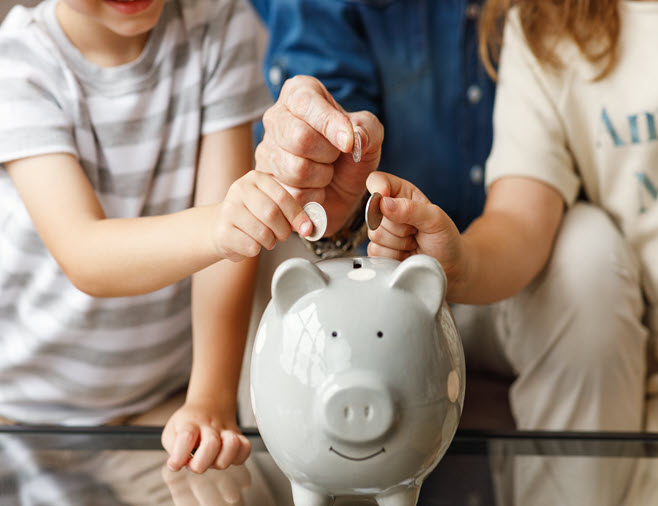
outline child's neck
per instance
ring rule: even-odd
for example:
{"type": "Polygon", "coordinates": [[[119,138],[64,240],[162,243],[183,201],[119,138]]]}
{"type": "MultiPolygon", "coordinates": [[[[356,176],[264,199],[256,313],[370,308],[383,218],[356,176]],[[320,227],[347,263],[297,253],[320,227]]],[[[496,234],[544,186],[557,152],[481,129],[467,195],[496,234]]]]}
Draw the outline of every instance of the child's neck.
{"type": "Polygon", "coordinates": [[[114,32],[84,15],[72,9],[61,1],[57,4],[55,12],[57,20],[65,34],[87,60],[102,67],[112,67],[126,64],[138,58],[145,46],[149,36],[149,32],[130,37],[125,37],[114,32]]]}

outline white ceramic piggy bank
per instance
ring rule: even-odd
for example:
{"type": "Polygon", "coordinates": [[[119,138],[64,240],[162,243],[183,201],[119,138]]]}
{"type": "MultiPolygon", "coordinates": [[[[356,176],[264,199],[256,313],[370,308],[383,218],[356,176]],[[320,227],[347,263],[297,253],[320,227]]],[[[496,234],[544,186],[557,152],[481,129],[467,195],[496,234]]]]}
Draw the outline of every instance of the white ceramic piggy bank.
{"type": "Polygon", "coordinates": [[[275,272],[272,283],[272,299],[263,315],[254,345],[251,372],[252,402],[261,436],[272,457],[291,482],[295,506],[324,506],[332,504],[336,495],[372,496],[380,506],[416,506],[421,484],[447,450],[458,425],[463,403],[465,383],[464,351],[445,297],[446,277],[437,260],[417,254],[403,261],[369,257],[333,259],[315,263],[297,258],[284,261],[275,272]]]}

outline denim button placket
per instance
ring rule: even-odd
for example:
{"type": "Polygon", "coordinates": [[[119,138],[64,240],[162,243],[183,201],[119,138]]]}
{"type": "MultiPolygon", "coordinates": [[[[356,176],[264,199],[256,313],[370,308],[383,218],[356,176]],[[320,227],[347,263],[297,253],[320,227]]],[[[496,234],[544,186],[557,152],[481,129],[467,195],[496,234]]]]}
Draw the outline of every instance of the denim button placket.
{"type": "Polygon", "coordinates": [[[478,84],[472,84],[467,88],[466,93],[467,98],[470,103],[474,105],[478,104],[482,98],[482,90],[478,84]]]}
{"type": "Polygon", "coordinates": [[[283,73],[280,67],[276,65],[272,65],[268,71],[268,80],[272,86],[278,86],[281,84],[282,78],[283,73]]]}
{"type": "Polygon", "coordinates": [[[473,184],[477,185],[481,184],[484,178],[484,171],[482,165],[477,164],[472,166],[470,170],[469,175],[470,179],[473,184]]]}

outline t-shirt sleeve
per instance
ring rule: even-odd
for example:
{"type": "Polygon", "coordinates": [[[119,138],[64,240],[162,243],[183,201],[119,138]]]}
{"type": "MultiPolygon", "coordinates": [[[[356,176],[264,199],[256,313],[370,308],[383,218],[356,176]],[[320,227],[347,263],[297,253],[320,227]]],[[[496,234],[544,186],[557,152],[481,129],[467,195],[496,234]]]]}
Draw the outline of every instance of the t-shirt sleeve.
{"type": "Polygon", "coordinates": [[[494,109],[494,134],[492,150],[486,165],[486,181],[487,187],[498,179],[511,176],[532,178],[543,182],[560,192],[568,206],[574,203],[579,191],[580,180],[576,173],[556,99],[560,95],[557,87],[556,74],[550,74],[551,70],[540,65],[526,43],[516,10],[512,10],[505,27],[494,109]]]}
{"type": "Polygon", "coordinates": [[[244,0],[221,1],[216,15],[209,23],[206,37],[204,41],[205,65],[205,77],[202,101],[203,113],[202,133],[206,134],[258,119],[273,102],[264,84],[260,63],[257,40],[258,20],[250,5],[244,0]]]}
{"type": "Polygon", "coordinates": [[[32,49],[29,44],[15,37],[3,36],[0,40],[0,163],[17,159],[44,154],[65,152],[77,155],[73,126],[70,115],[65,112],[57,87],[58,78],[54,63],[46,58],[44,54],[32,49]]]}

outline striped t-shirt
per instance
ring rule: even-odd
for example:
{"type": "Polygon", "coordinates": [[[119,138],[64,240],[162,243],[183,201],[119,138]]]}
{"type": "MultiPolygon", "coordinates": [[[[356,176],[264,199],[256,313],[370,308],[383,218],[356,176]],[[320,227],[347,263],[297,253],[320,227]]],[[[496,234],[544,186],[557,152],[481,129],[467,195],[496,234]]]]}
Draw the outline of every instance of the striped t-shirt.
{"type": "Polygon", "coordinates": [[[14,7],[0,29],[0,416],[31,423],[93,424],[146,409],[187,383],[191,362],[190,283],[188,279],[147,295],[111,299],[94,298],[74,288],[41,241],[2,163],[9,160],[49,153],[72,153],[79,159],[108,217],[133,217],[169,214],[191,206],[200,136],[257,119],[271,102],[261,78],[256,41],[257,20],[245,0],[169,0],[141,55],[134,62],[105,69],[87,61],[70,42],[55,19],[55,0],[46,0],[34,9],[14,7]]]}

